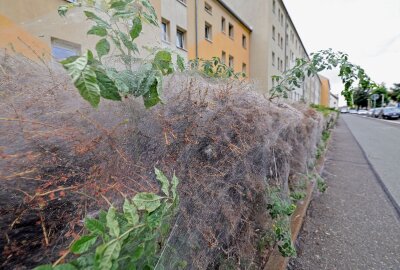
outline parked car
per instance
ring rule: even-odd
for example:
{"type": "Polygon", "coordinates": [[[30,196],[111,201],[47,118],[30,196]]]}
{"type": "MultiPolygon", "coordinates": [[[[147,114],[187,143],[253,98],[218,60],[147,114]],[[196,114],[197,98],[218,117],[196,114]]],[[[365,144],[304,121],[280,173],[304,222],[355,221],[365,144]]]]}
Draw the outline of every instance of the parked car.
{"type": "Polygon", "coordinates": [[[340,112],[343,113],[349,113],[349,110],[346,108],[341,108],[340,112]]]}
{"type": "Polygon", "coordinates": [[[363,109],[359,110],[357,112],[358,115],[367,115],[368,113],[368,111],[363,109]]]}
{"type": "Polygon", "coordinates": [[[400,113],[398,109],[394,107],[386,107],[385,109],[384,107],[381,113],[381,117],[385,119],[399,119],[400,115],[400,113]]]}
{"type": "Polygon", "coordinates": [[[350,109],[349,112],[351,114],[357,114],[357,110],[353,109],[350,109]]]}
{"type": "Polygon", "coordinates": [[[373,111],[374,109],[372,116],[372,117],[377,118],[381,116],[381,113],[383,108],[374,108],[373,111]]]}
{"type": "Polygon", "coordinates": [[[373,117],[374,111],[376,109],[372,109],[368,110],[367,116],[368,115],[369,117],[373,117]]]}

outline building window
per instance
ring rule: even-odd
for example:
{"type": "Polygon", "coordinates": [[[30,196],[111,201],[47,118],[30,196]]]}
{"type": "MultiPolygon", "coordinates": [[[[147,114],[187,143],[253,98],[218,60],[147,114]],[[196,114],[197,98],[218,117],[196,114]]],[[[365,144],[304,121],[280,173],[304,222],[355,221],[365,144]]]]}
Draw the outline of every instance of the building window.
{"type": "Polygon", "coordinates": [[[187,4],[186,1],[187,0],[179,0],[177,1],[185,5],[187,4]]]}
{"type": "Polygon", "coordinates": [[[242,65],[242,73],[245,73],[246,75],[247,71],[247,66],[244,62],[242,65]]]}
{"type": "Polygon", "coordinates": [[[231,24],[229,24],[229,36],[232,40],[234,37],[234,26],[231,24]]]}
{"type": "Polygon", "coordinates": [[[276,30],[275,31],[275,26],[272,26],[272,39],[275,40],[276,30]]]}
{"type": "Polygon", "coordinates": [[[226,21],[224,17],[222,17],[221,20],[221,30],[224,34],[226,31],[226,21]]]}
{"type": "Polygon", "coordinates": [[[281,26],[283,26],[284,21],[283,16],[283,12],[281,15],[281,26]]]}
{"type": "Polygon", "coordinates": [[[276,7],[276,2],[277,1],[273,0],[273,4],[272,7],[273,13],[275,13],[276,7]]]}
{"type": "Polygon", "coordinates": [[[275,66],[275,54],[276,53],[272,52],[272,66],[275,66]]]}
{"type": "Polygon", "coordinates": [[[212,26],[210,24],[206,23],[205,24],[205,39],[209,40],[210,42],[212,39],[212,26]]]}
{"type": "Polygon", "coordinates": [[[278,64],[278,70],[280,70],[280,58],[278,56],[277,60],[278,64]]]}
{"type": "Polygon", "coordinates": [[[288,60],[288,56],[286,56],[285,59],[285,70],[289,69],[288,68],[288,65],[289,61],[288,60]]]}
{"type": "Polygon", "coordinates": [[[162,37],[161,37],[163,41],[168,42],[169,42],[170,38],[169,37],[169,22],[167,20],[163,19],[162,18],[161,29],[161,33],[162,37]]]}
{"type": "Polygon", "coordinates": [[[279,70],[283,71],[283,60],[280,60],[280,65],[281,69],[279,70]]]}
{"type": "Polygon", "coordinates": [[[229,58],[229,67],[233,69],[234,67],[234,57],[230,55],[229,58]]]}
{"type": "Polygon", "coordinates": [[[283,37],[281,37],[280,41],[281,49],[283,49],[283,37]]]}
{"type": "Polygon", "coordinates": [[[205,3],[205,11],[209,13],[210,14],[212,14],[212,9],[211,5],[206,2],[205,3]]]}
{"type": "Polygon", "coordinates": [[[51,44],[52,54],[53,58],[57,61],[60,61],[72,56],[79,56],[81,53],[81,45],[77,44],[67,41],[55,38],[51,38],[51,44]]]}
{"type": "Polygon", "coordinates": [[[247,47],[247,37],[244,35],[242,35],[242,47],[246,49],[247,47]]]}
{"type": "Polygon", "coordinates": [[[278,33],[278,46],[281,47],[281,40],[280,33],[278,33]]]}
{"type": "Polygon", "coordinates": [[[226,64],[226,52],[224,51],[222,51],[221,58],[221,62],[222,64],[226,64]]]}
{"type": "Polygon", "coordinates": [[[176,41],[176,45],[178,48],[185,49],[185,31],[181,30],[182,29],[177,29],[176,41]]]}

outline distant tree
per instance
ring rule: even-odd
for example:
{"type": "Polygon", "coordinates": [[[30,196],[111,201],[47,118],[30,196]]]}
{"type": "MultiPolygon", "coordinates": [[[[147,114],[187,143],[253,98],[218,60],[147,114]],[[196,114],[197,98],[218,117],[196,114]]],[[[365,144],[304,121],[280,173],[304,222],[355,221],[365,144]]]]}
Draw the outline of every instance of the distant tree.
{"type": "Polygon", "coordinates": [[[353,90],[353,97],[354,105],[357,106],[358,110],[360,108],[368,107],[368,100],[370,96],[370,90],[368,89],[357,88],[353,90]]]}
{"type": "Polygon", "coordinates": [[[395,101],[400,102],[400,83],[395,83],[391,89],[391,92],[389,94],[390,98],[395,101]]]}
{"type": "Polygon", "coordinates": [[[371,95],[374,94],[378,94],[379,96],[378,100],[376,100],[376,107],[382,107],[390,101],[389,96],[388,90],[384,83],[381,84],[376,86],[372,92],[371,91],[371,95]],[[382,104],[382,95],[384,95],[384,104],[382,104]]]}

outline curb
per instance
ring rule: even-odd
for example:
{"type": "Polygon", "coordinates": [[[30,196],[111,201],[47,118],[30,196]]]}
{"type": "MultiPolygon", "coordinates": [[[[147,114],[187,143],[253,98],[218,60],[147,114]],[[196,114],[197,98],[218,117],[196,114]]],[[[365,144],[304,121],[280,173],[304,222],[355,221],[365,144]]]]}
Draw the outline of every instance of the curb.
{"type": "MultiPolygon", "coordinates": [[[[315,188],[316,182],[312,181],[307,185],[306,196],[303,200],[297,203],[296,209],[291,218],[291,225],[290,223],[291,230],[291,234],[292,242],[295,243],[302,228],[307,212],[309,206],[311,202],[313,196],[313,192],[315,188]]],[[[274,248],[263,270],[286,270],[289,262],[290,258],[286,258],[281,255],[277,248],[274,248]]],[[[324,153],[321,156],[316,162],[313,172],[318,172],[319,175],[321,175],[325,164],[327,151],[330,147],[332,135],[327,142],[324,153]]],[[[335,124],[337,124],[338,117],[335,124]]]]}

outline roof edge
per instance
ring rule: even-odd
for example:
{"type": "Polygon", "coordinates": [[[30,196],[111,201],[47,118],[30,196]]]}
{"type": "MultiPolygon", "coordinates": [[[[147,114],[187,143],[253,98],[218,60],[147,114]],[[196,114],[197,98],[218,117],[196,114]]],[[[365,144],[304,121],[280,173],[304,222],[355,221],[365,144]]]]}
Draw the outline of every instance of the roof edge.
{"type": "Polygon", "coordinates": [[[251,32],[253,31],[253,27],[252,27],[245,22],[235,11],[231,8],[222,0],[217,0],[218,4],[219,3],[229,12],[242,24],[251,32]]]}

